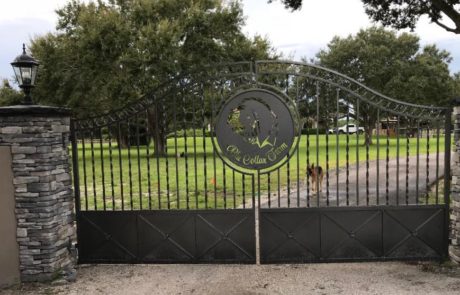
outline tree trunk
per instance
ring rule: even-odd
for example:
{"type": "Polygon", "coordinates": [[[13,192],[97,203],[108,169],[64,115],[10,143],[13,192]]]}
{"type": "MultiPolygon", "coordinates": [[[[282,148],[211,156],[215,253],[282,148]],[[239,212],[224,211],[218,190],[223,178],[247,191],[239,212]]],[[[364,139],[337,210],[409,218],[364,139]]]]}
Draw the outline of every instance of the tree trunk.
{"type": "Polygon", "coordinates": [[[373,144],[372,138],[372,134],[373,128],[369,126],[366,126],[364,127],[366,136],[365,135],[365,140],[364,145],[369,145],[369,146],[373,144]]]}
{"type": "Polygon", "coordinates": [[[369,114],[365,116],[364,128],[365,130],[365,140],[364,145],[369,145],[369,146],[373,144],[372,136],[373,134],[372,133],[374,129],[377,122],[376,121],[374,114],[369,114]]]}
{"type": "Polygon", "coordinates": [[[122,149],[127,148],[128,146],[128,138],[127,129],[122,127],[121,125],[119,129],[117,126],[112,126],[110,131],[112,135],[112,140],[116,140],[117,144],[119,144],[122,149]]]}
{"type": "Polygon", "coordinates": [[[149,133],[154,143],[154,151],[153,156],[157,157],[161,157],[166,155],[166,140],[167,140],[166,136],[165,127],[161,125],[163,121],[158,107],[156,105],[148,109],[148,125],[149,133]]]}

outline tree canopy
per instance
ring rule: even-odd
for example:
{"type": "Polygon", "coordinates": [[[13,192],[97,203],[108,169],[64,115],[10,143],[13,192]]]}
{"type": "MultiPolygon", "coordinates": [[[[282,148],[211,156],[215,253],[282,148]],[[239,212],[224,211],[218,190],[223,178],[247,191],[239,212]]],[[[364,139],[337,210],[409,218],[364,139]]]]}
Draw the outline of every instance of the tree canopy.
{"type": "Polygon", "coordinates": [[[242,31],[244,20],[242,10],[238,2],[225,2],[221,0],[115,0],[91,2],[87,4],[73,0],[57,11],[59,18],[56,33],[46,35],[33,40],[31,50],[34,56],[41,61],[41,66],[34,98],[43,103],[69,106],[79,115],[98,114],[124,105],[149,91],[159,84],[180,72],[196,70],[211,63],[269,58],[274,54],[268,41],[262,37],[247,38],[242,31]]]}
{"type": "MultiPolygon", "coordinates": [[[[460,0],[422,0],[418,1],[408,0],[362,0],[367,14],[372,20],[397,29],[409,28],[413,30],[417,22],[421,16],[427,16],[431,21],[447,31],[452,32],[456,34],[460,34],[460,0]]],[[[285,7],[294,10],[300,9],[302,5],[302,0],[281,0],[285,7]]],[[[273,0],[268,1],[273,3],[273,0]]]]}
{"type": "Polygon", "coordinates": [[[336,37],[328,44],[326,49],[320,51],[317,55],[318,62],[322,65],[336,70],[357,80],[365,85],[386,95],[401,100],[419,104],[440,105],[446,105],[453,96],[453,81],[448,68],[451,58],[447,51],[438,49],[435,45],[428,45],[420,49],[419,38],[415,35],[407,33],[398,34],[381,28],[372,27],[345,38],[336,37]]]}
{"type": "Polygon", "coordinates": [[[460,72],[454,75],[454,96],[458,98],[460,98],[460,72]]]}
{"type": "MultiPolygon", "coordinates": [[[[417,104],[434,105],[448,105],[454,92],[454,83],[447,66],[451,60],[450,54],[446,51],[438,49],[435,45],[428,45],[420,50],[419,39],[416,35],[407,33],[397,34],[393,31],[386,30],[382,28],[372,27],[345,38],[336,37],[328,44],[326,49],[321,50],[317,55],[317,62],[323,66],[336,70],[383,94],[396,99],[417,104]]],[[[377,121],[376,109],[362,104],[360,111],[360,116],[356,118],[365,129],[368,135],[365,140],[372,141],[371,133],[377,121]]],[[[348,106],[356,104],[355,99],[347,102],[348,106]]]]}
{"type": "Polygon", "coordinates": [[[364,4],[366,12],[371,19],[384,25],[399,29],[407,28],[414,29],[419,18],[424,15],[429,17],[431,21],[447,31],[452,32],[456,34],[460,34],[460,0],[423,0],[419,1],[405,0],[362,0],[364,4]],[[445,21],[446,17],[453,23],[452,25],[445,21]]]}
{"type": "Polygon", "coordinates": [[[13,105],[19,104],[23,99],[23,95],[18,91],[12,88],[9,83],[7,79],[3,79],[1,87],[0,85],[0,106],[4,106],[13,105]]]}

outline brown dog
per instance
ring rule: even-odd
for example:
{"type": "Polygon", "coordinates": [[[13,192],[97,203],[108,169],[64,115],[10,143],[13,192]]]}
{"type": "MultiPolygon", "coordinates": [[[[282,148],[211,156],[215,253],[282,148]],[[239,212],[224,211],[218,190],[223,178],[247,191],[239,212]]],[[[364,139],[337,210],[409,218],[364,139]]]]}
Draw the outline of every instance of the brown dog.
{"type": "Polygon", "coordinates": [[[323,170],[321,166],[317,166],[315,167],[314,163],[310,166],[312,167],[307,167],[307,174],[310,179],[310,181],[312,188],[312,192],[315,192],[317,187],[317,181],[319,181],[319,187],[320,193],[322,190],[322,184],[324,175],[323,170]]]}

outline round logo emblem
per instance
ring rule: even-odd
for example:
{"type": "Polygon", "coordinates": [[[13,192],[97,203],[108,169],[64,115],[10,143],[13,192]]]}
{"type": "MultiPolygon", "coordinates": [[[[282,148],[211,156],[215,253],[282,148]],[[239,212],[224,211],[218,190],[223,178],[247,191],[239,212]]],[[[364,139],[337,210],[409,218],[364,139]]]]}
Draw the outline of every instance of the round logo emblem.
{"type": "Polygon", "coordinates": [[[240,167],[248,169],[261,170],[271,167],[283,160],[286,160],[290,152],[294,142],[295,133],[295,128],[293,116],[294,111],[289,108],[286,101],[274,93],[263,89],[258,89],[241,92],[231,98],[223,105],[218,114],[215,126],[215,130],[217,143],[220,150],[219,152],[223,158],[240,167]]]}

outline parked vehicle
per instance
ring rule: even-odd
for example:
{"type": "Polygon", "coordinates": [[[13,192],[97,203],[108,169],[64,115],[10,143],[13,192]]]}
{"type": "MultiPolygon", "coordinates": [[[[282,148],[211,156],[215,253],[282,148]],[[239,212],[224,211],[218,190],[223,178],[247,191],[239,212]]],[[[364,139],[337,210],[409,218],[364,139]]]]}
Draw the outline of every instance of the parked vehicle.
{"type": "Polygon", "coordinates": [[[353,134],[357,132],[357,130],[360,134],[364,133],[364,127],[358,127],[354,124],[349,124],[341,127],[329,129],[328,132],[330,134],[334,134],[338,131],[339,134],[346,134],[348,131],[348,134],[353,134]],[[347,127],[348,125],[348,129],[347,127]]]}

